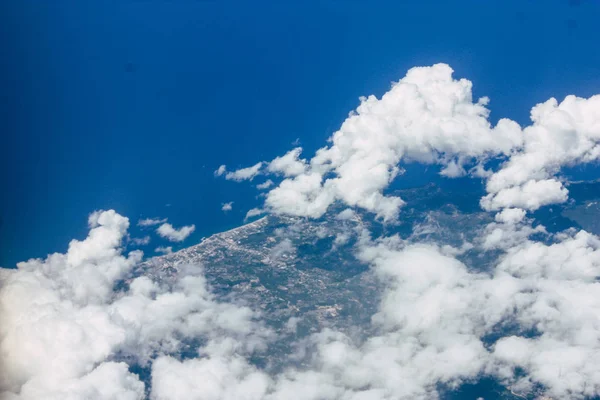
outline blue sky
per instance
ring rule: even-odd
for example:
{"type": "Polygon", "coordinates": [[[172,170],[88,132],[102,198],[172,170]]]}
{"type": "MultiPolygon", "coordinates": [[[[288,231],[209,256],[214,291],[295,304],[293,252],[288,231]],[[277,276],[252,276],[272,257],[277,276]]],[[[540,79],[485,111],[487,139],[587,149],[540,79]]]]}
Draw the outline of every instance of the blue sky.
{"type": "MultiPolygon", "coordinates": [[[[86,217],[92,210],[113,208],[135,221],[140,217],[167,217],[176,226],[195,223],[198,230],[181,246],[192,244],[201,237],[240,224],[246,211],[259,203],[251,186],[213,178],[213,171],[221,164],[241,168],[283,154],[297,137],[308,155],[325,142],[365,94],[381,95],[412,66],[446,62],[455,69],[455,76],[473,80],[475,95],[491,97],[492,122],[503,116],[527,124],[530,107],[540,101],[569,94],[588,97],[600,88],[599,1],[445,1],[365,2],[353,1],[305,2],[294,5],[280,2],[168,1],[136,1],[119,2],[25,1],[1,2],[0,32],[5,39],[0,75],[2,80],[2,143],[0,147],[0,265],[10,267],[22,260],[64,250],[70,238],[86,236],[86,217]],[[221,203],[234,201],[233,210],[226,215],[220,211],[221,203]]],[[[150,248],[166,244],[154,237],[150,248]]]]}

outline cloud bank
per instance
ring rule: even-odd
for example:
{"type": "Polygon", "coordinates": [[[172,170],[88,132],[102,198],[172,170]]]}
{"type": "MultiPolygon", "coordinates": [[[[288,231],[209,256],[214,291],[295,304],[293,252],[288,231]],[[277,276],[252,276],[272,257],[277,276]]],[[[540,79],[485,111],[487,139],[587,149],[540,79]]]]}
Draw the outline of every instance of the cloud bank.
{"type": "MultiPolygon", "coordinates": [[[[251,363],[252,354],[264,351],[276,336],[260,322],[260,314],[245,306],[215,301],[200,266],[183,265],[173,281],[159,282],[145,276],[128,278],[143,256],[138,250],[125,255],[120,244],[127,234],[128,220],[112,211],[92,213],[89,220],[90,232],[85,241],[72,240],[66,253],[18,264],[18,270],[1,270],[0,313],[3,322],[0,333],[3,374],[0,383],[2,399],[68,398],[184,399],[195,393],[211,399],[364,399],[429,399],[438,397],[440,385],[451,388],[490,375],[519,393],[531,393],[543,386],[543,394],[559,398],[582,398],[600,395],[600,369],[596,360],[600,350],[600,285],[600,238],[583,231],[570,230],[550,236],[548,244],[529,239],[534,230],[521,211],[508,210],[483,229],[481,240],[466,247],[486,252],[485,242],[499,230],[520,240],[506,246],[490,271],[477,271],[455,258],[464,250],[420,241],[419,232],[404,240],[396,236],[371,239],[368,229],[360,232],[356,248],[359,259],[367,263],[385,288],[367,337],[360,340],[340,331],[324,329],[295,344],[296,353],[290,357],[301,361],[301,367],[291,367],[273,374],[251,363]],[[151,368],[150,389],[130,369],[131,364],[151,368]],[[181,360],[182,351],[196,338],[204,338],[195,355],[181,360]],[[124,279],[127,283],[122,290],[115,290],[124,279]]],[[[274,251],[295,251],[287,238],[274,251]]],[[[337,216],[341,221],[355,216],[348,208],[337,216]]]]}
{"type": "MultiPolygon", "coordinates": [[[[254,320],[257,314],[245,307],[215,301],[206,284],[201,267],[188,265],[172,284],[155,282],[144,276],[130,280],[125,291],[114,291],[118,282],[125,279],[143,255],[137,250],[123,256],[121,244],[129,225],[129,220],[112,211],[94,212],[89,219],[90,231],[84,241],[72,240],[66,254],[52,254],[44,260],[38,259],[19,264],[16,270],[0,269],[0,315],[2,319],[0,330],[0,352],[1,356],[0,397],[4,399],[141,399],[147,396],[145,385],[126,363],[144,365],[159,355],[179,354],[186,339],[203,338],[207,341],[206,351],[224,351],[235,348],[237,354],[244,354],[260,346],[265,332],[254,320]]],[[[156,368],[160,368],[162,360],[159,356],[156,368]]],[[[163,374],[155,374],[159,381],[163,374]]],[[[152,398],[161,398],[158,392],[152,398]]]]}
{"type": "MultiPolygon", "coordinates": [[[[465,79],[455,79],[451,68],[445,64],[437,64],[430,67],[414,67],[380,99],[373,96],[361,98],[361,103],[329,140],[331,144],[318,150],[309,161],[300,158],[302,148],[296,148],[268,163],[264,172],[282,175],[286,178],[266,195],[265,206],[272,213],[319,218],[336,200],[372,212],[385,221],[395,220],[404,201],[397,197],[384,195],[384,191],[392,181],[401,176],[401,164],[413,162],[441,165],[441,175],[451,178],[468,175],[487,179],[487,194],[481,201],[482,207],[488,210],[511,208],[535,210],[545,205],[567,201],[568,192],[557,175],[562,167],[597,161],[600,154],[600,95],[586,99],[568,95],[560,104],[555,98],[531,108],[532,125],[522,128],[516,122],[503,118],[493,127],[489,121],[488,98],[473,99],[471,82],[465,79]],[[492,170],[489,161],[504,160],[496,170],[492,170]]],[[[256,164],[253,171],[257,173],[260,164],[256,164]]]]}

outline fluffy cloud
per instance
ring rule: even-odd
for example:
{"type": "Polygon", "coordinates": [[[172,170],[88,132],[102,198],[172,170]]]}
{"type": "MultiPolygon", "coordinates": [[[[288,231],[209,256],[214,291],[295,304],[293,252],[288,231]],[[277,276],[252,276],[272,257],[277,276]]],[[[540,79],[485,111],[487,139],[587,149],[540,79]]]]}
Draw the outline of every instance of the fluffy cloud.
{"type": "Polygon", "coordinates": [[[225,212],[230,211],[232,210],[232,206],[233,202],[229,202],[227,203],[223,203],[221,209],[221,210],[225,212]]]}
{"type": "Polygon", "coordinates": [[[125,329],[112,323],[111,318],[104,306],[114,295],[113,288],[116,282],[124,277],[141,258],[141,252],[130,252],[128,258],[122,255],[119,247],[129,225],[128,220],[112,211],[94,213],[89,217],[90,233],[84,241],[72,240],[66,254],[52,254],[45,260],[33,260],[18,264],[18,270],[1,270],[0,313],[3,322],[0,328],[0,349],[2,356],[2,372],[0,379],[0,394],[25,399],[48,398],[78,398],[71,393],[91,394],[105,392],[124,393],[123,398],[142,398],[144,386],[120,364],[105,364],[113,350],[126,339],[125,329]]]}
{"type": "Polygon", "coordinates": [[[245,359],[236,353],[235,349],[239,344],[231,340],[226,340],[227,344],[217,341],[211,343],[205,348],[205,352],[201,358],[180,361],[168,356],[159,358],[154,361],[152,368],[152,400],[185,400],[196,394],[207,400],[234,400],[238,399],[259,400],[264,399],[271,380],[267,374],[258,370],[245,359]]]}
{"type": "MultiPolygon", "coordinates": [[[[269,212],[318,218],[337,200],[351,206],[366,209],[385,221],[395,220],[404,200],[383,193],[390,183],[400,175],[402,163],[413,162],[441,165],[441,175],[451,178],[467,175],[486,178],[488,195],[481,200],[481,206],[488,210],[511,208],[535,210],[545,205],[567,201],[568,192],[556,176],[562,167],[598,160],[600,153],[600,95],[585,99],[569,96],[559,104],[554,98],[536,106],[531,110],[532,125],[522,129],[516,122],[501,118],[495,127],[488,120],[487,97],[474,101],[472,97],[472,83],[465,79],[454,79],[449,65],[437,64],[430,67],[414,67],[380,99],[371,96],[361,98],[361,103],[329,140],[332,144],[321,149],[308,161],[299,159],[301,148],[296,148],[270,162],[266,169],[266,173],[283,174],[286,178],[266,195],[265,206],[269,212]],[[487,161],[499,158],[505,160],[497,171],[486,169],[487,161]]],[[[257,164],[248,176],[254,176],[261,167],[257,164]]]]}
{"type": "Polygon", "coordinates": [[[184,240],[195,231],[195,225],[185,226],[178,229],[174,228],[171,224],[165,223],[158,227],[156,231],[158,235],[169,240],[173,242],[180,242],[184,240]]]}
{"type": "Polygon", "coordinates": [[[307,354],[306,368],[289,369],[281,375],[272,377],[273,383],[266,398],[272,400],[295,398],[304,400],[331,399],[428,399],[437,397],[437,385],[444,384],[451,386],[479,375],[487,367],[490,356],[481,339],[486,325],[485,316],[477,316],[482,289],[477,289],[486,276],[469,273],[464,265],[434,246],[416,245],[405,247],[397,240],[377,243],[365,242],[361,247],[361,258],[372,265],[376,274],[387,284],[380,309],[373,319],[377,334],[361,342],[342,333],[327,329],[312,335],[302,353],[307,354]]]}
{"type": "Polygon", "coordinates": [[[246,180],[253,180],[254,177],[258,175],[263,164],[264,163],[260,162],[250,167],[244,168],[231,172],[227,172],[225,176],[227,180],[241,181],[246,180]]]}
{"type": "Polygon", "coordinates": [[[494,356],[497,361],[494,366],[494,372],[512,382],[518,390],[529,391],[538,383],[546,387],[549,395],[558,398],[581,398],[598,396],[600,392],[600,369],[595,359],[600,352],[600,322],[598,317],[600,310],[600,287],[596,281],[600,273],[600,238],[583,231],[559,235],[557,243],[548,245],[528,240],[510,249],[498,265],[495,274],[495,282],[502,283],[503,293],[497,292],[497,307],[513,315],[522,330],[534,330],[538,333],[532,337],[515,335],[501,338],[494,346],[494,356]],[[527,373],[521,376],[514,371],[517,366],[527,373]]]}
{"type": "Polygon", "coordinates": [[[509,224],[515,224],[521,222],[524,218],[526,214],[524,210],[517,208],[507,208],[498,213],[495,217],[496,221],[499,222],[509,224]]]}
{"type": "Polygon", "coordinates": [[[487,98],[473,102],[471,81],[452,79],[452,68],[444,64],[438,64],[431,67],[413,68],[380,99],[371,96],[361,99],[361,104],[332,137],[330,146],[320,149],[308,164],[298,158],[301,149],[295,149],[270,163],[268,170],[283,173],[288,177],[267,195],[265,204],[272,212],[303,216],[320,217],[334,201],[340,200],[351,206],[357,206],[375,213],[384,220],[393,220],[404,203],[400,198],[383,195],[383,191],[400,173],[399,163],[413,161],[444,166],[442,174],[453,177],[464,175],[466,164],[483,163],[491,156],[511,154],[513,149],[522,145],[523,140],[520,127],[512,121],[503,119],[494,127],[488,122],[487,98]]]}
{"type": "Polygon", "coordinates": [[[536,181],[532,179],[520,186],[514,186],[500,190],[496,193],[490,193],[481,200],[482,207],[488,210],[498,210],[507,207],[519,207],[531,210],[535,210],[545,205],[565,202],[568,198],[568,190],[561,185],[563,184],[555,179],[548,179],[536,181]]]}
{"type": "MultiPolygon", "coordinates": [[[[554,244],[545,244],[525,238],[509,248],[490,273],[475,272],[454,258],[455,250],[424,244],[414,244],[392,237],[373,242],[362,240],[360,257],[369,263],[386,286],[378,312],[373,318],[377,334],[359,342],[340,332],[325,331],[312,335],[309,369],[290,370],[277,380],[272,399],[287,398],[301,387],[307,387],[295,398],[310,399],[362,398],[367,399],[436,399],[439,384],[451,387],[484,374],[497,377],[517,393],[532,393],[541,385],[545,394],[554,398],[581,398],[598,396],[600,392],[600,377],[598,364],[600,325],[598,315],[600,304],[600,288],[596,280],[600,273],[600,239],[583,231],[556,235],[554,244]],[[485,342],[489,334],[500,336],[492,345],[485,342]]],[[[507,222],[514,230],[516,211],[507,222]]]]}
{"type": "Polygon", "coordinates": [[[1,356],[0,397],[8,399],[141,399],[145,398],[145,388],[138,376],[130,372],[127,364],[118,361],[119,357],[143,366],[158,355],[179,354],[185,341],[204,337],[209,343],[203,350],[216,355],[234,351],[238,354],[249,354],[260,347],[269,333],[254,321],[256,314],[246,307],[216,301],[207,286],[201,266],[179,266],[181,273],[170,283],[157,283],[144,276],[131,280],[125,290],[115,292],[115,286],[141,261],[141,252],[132,252],[127,256],[122,255],[121,243],[126,234],[129,221],[113,211],[94,212],[89,219],[90,231],[84,241],[72,240],[66,254],[52,254],[45,260],[32,260],[19,264],[16,270],[0,269],[0,352],[1,356]]]}
{"type": "MultiPolygon", "coordinates": [[[[151,368],[152,399],[185,398],[196,392],[210,399],[347,399],[435,399],[439,386],[453,387],[483,375],[499,378],[517,392],[530,392],[541,384],[546,394],[558,398],[581,398],[600,395],[600,374],[596,360],[600,350],[600,285],[600,238],[583,231],[568,231],[552,236],[548,244],[529,239],[534,230],[520,209],[506,209],[486,229],[485,235],[500,229],[518,239],[508,244],[491,270],[479,273],[456,259],[459,249],[416,242],[420,235],[404,240],[394,236],[370,240],[368,230],[361,234],[357,247],[359,259],[369,264],[384,286],[381,303],[364,340],[330,329],[314,333],[308,340],[294,344],[301,364],[273,375],[251,363],[252,353],[263,350],[271,333],[260,324],[257,313],[246,307],[214,300],[200,266],[179,264],[176,279],[159,283],[143,275],[130,281],[124,291],[115,293],[114,288],[142,258],[138,251],[122,256],[121,241],[127,235],[128,220],[111,211],[93,213],[90,217],[90,233],[84,241],[72,241],[66,254],[54,254],[45,259],[20,263],[17,270],[0,270],[0,316],[0,345],[3,374],[0,379],[2,398],[24,399],[81,397],[138,399],[145,398],[144,384],[119,359],[151,368]],[[175,357],[191,339],[204,338],[196,357],[183,360],[175,357]],[[491,343],[485,342],[490,333],[499,337],[491,343]]],[[[276,258],[295,249],[285,238],[271,255],[276,258]]],[[[343,221],[356,215],[348,209],[337,215],[343,221]]]]}
{"type": "Polygon", "coordinates": [[[305,400],[328,399],[437,399],[440,385],[451,388],[484,375],[494,377],[505,383],[513,392],[527,394],[536,393],[556,398],[581,399],[600,395],[600,376],[596,360],[599,353],[600,323],[598,319],[600,296],[597,278],[600,273],[600,238],[585,232],[568,231],[551,237],[551,245],[527,238],[535,231],[524,218],[524,210],[511,209],[499,215],[493,226],[516,235],[518,230],[523,230],[519,239],[507,247],[490,272],[474,271],[454,257],[460,250],[391,237],[373,241],[363,234],[359,247],[359,257],[370,265],[385,287],[379,310],[372,318],[374,334],[362,340],[334,330],[326,330],[313,334],[309,341],[300,346],[304,367],[287,369],[283,374],[271,377],[272,383],[266,398],[276,400],[292,397],[305,400]]]}
{"type": "Polygon", "coordinates": [[[560,104],[554,98],[535,106],[531,111],[532,125],[523,130],[524,143],[499,170],[490,177],[487,184],[487,189],[490,194],[481,202],[486,209],[496,209],[508,206],[521,206],[533,210],[542,205],[566,201],[567,191],[555,177],[562,167],[599,160],[600,151],[600,96],[595,96],[585,99],[569,95],[560,104]]]}
{"type": "Polygon", "coordinates": [[[305,160],[300,160],[299,156],[303,149],[299,147],[290,151],[281,157],[277,157],[268,164],[267,171],[274,173],[281,173],[287,177],[296,176],[304,173],[307,167],[305,160]]]}
{"type": "Polygon", "coordinates": [[[128,365],[124,363],[104,362],[90,372],[77,379],[71,379],[59,382],[61,385],[50,388],[46,386],[38,387],[28,385],[24,387],[19,396],[12,393],[2,393],[7,396],[2,398],[7,400],[28,399],[70,400],[91,399],[107,399],[140,400],[144,399],[144,384],[139,380],[138,376],[128,371],[128,365]]]}

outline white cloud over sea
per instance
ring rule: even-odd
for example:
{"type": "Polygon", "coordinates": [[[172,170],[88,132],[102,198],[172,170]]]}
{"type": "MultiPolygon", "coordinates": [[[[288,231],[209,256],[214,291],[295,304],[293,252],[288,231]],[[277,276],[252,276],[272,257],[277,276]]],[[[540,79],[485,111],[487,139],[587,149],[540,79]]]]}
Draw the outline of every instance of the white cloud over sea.
{"type": "MultiPolygon", "coordinates": [[[[543,384],[549,396],[579,398],[600,394],[599,368],[595,357],[600,351],[600,288],[596,282],[600,272],[600,239],[584,231],[555,234],[550,245],[525,238],[501,254],[492,272],[475,272],[454,257],[461,250],[397,237],[370,239],[368,230],[361,233],[357,249],[359,258],[369,264],[386,288],[372,323],[378,333],[360,342],[339,331],[324,329],[297,346],[308,348],[307,368],[292,368],[273,376],[250,363],[251,353],[265,350],[274,334],[260,322],[260,314],[246,306],[216,301],[208,288],[200,266],[183,266],[176,280],[168,284],[145,277],[130,278],[126,291],[114,291],[115,286],[141,261],[141,251],[122,254],[121,242],[127,233],[128,220],[112,211],[92,213],[88,238],[72,241],[66,254],[52,254],[45,260],[32,260],[18,265],[18,270],[2,270],[0,295],[2,370],[2,396],[7,399],[76,398],[82,397],[140,399],[146,395],[144,383],[117,356],[140,365],[151,365],[151,399],[183,399],[196,392],[207,398],[287,399],[340,399],[435,398],[438,384],[456,385],[484,374],[499,379],[519,391],[531,390],[534,385],[543,384]],[[196,358],[184,360],[177,358],[187,338],[205,338],[196,358]],[[490,345],[483,338],[503,325],[520,327],[490,345]],[[525,337],[521,332],[536,329],[539,334],[525,337]],[[526,374],[515,373],[517,366],[526,374]]],[[[496,229],[532,232],[527,221],[494,222],[496,229]]]]}

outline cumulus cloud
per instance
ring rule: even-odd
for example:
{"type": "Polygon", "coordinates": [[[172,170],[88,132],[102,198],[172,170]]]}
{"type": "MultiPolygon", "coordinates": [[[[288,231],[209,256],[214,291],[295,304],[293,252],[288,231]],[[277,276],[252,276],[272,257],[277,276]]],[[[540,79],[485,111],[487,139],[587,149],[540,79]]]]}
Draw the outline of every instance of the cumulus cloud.
{"type": "MultiPolygon", "coordinates": [[[[541,384],[546,394],[558,398],[581,398],[600,395],[600,376],[596,360],[600,350],[600,294],[597,279],[600,274],[600,238],[583,231],[569,231],[554,235],[548,244],[529,239],[533,231],[520,209],[506,209],[489,225],[516,235],[519,229],[525,232],[502,253],[491,271],[475,271],[455,258],[459,250],[392,236],[371,240],[366,230],[359,239],[357,257],[368,263],[385,288],[368,337],[360,340],[340,331],[325,329],[310,336],[308,340],[294,344],[302,367],[289,367],[281,373],[269,373],[250,362],[252,353],[263,350],[271,332],[262,327],[255,312],[244,306],[215,301],[200,266],[181,265],[174,281],[157,283],[145,275],[131,280],[123,292],[114,292],[115,285],[142,259],[140,251],[124,256],[120,244],[127,233],[128,220],[111,211],[91,214],[89,236],[83,241],[72,240],[67,253],[19,264],[17,270],[0,270],[0,312],[3,322],[0,328],[3,373],[0,382],[3,397],[18,399],[87,397],[137,399],[145,397],[145,386],[123,361],[151,367],[152,399],[188,398],[192,392],[214,399],[240,398],[278,400],[290,398],[307,399],[371,398],[424,399],[436,398],[440,386],[454,387],[484,374],[501,380],[517,392],[528,393],[541,384]],[[205,338],[194,357],[186,359],[175,357],[190,339],[205,338]],[[485,342],[491,333],[499,337],[491,343],[485,342]]],[[[286,237],[272,251],[275,259],[296,250],[286,237]]],[[[347,209],[339,215],[342,220],[353,217],[347,209]]]]}
{"type": "MultiPolygon", "coordinates": [[[[372,212],[385,221],[395,220],[404,201],[397,197],[385,195],[384,190],[402,173],[401,164],[411,162],[441,165],[441,175],[452,178],[468,175],[487,179],[487,194],[480,203],[487,210],[510,208],[535,210],[545,205],[567,201],[568,191],[556,176],[562,167],[598,160],[600,153],[600,117],[597,111],[600,106],[600,95],[586,99],[568,95],[560,104],[554,98],[536,106],[531,110],[532,125],[522,128],[512,120],[502,118],[494,127],[489,121],[488,98],[473,99],[471,82],[465,79],[454,79],[451,68],[445,64],[437,64],[430,67],[414,67],[380,99],[373,96],[361,98],[361,103],[329,140],[330,145],[322,148],[308,161],[299,158],[302,149],[298,147],[268,163],[266,173],[281,174],[286,178],[266,195],[265,208],[272,213],[320,218],[336,200],[372,212]],[[505,160],[496,171],[486,166],[490,159],[505,160]]],[[[257,164],[248,176],[253,176],[261,167],[257,164]]]]}
{"type": "Polygon", "coordinates": [[[158,227],[156,231],[158,235],[170,241],[175,242],[180,242],[184,240],[195,231],[195,225],[184,226],[178,229],[174,228],[170,223],[164,223],[158,227]]]}
{"type": "MultiPolygon", "coordinates": [[[[129,224],[128,220],[113,211],[94,212],[90,217],[90,233],[84,241],[72,240],[66,254],[52,254],[44,260],[32,260],[19,264],[16,270],[0,269],[0,351],[1,357],[0,397],[8,399],[78,399],[82,398],[140,400],[146,396],[144,383],[129,370],[129,365],[119,360],[145,365],[158,355],[179,354],[186,340],[205,338],[208,344],[200,351],[218,356],[235,353],[239,358],[259,348],[269,333],[255,321],[256,314],[247,307],[217,302],[208,287],[201,266],[179,265],[180,272],[170,284],[155,282],[145,276],[135,278],[126,285],[124,291],[115,291],[115,287],[140,262],[142,254],[138,250],[123,256],[121,244],[129,224]]],[[[162,373],[156,373],[152,375],[159,383],[162,373]]]]}
{"type": "Polygon", "coordinates": [[[162,219],[156,218],[148,218],[144,219],[140,219],[137,224],[138,226],[145,227],[157,225],[167,222],[167,218],[162,219]]]}
{"type": "Polygon", "coordinates": [[[238,181],[248,180],[252,181],[254,177],[258,175],[263,164],[262,162],[258,162],[258,163],[250,167],[244,168],[231,172],[227,172],[224,179],[238,181]]]}
{"type": "MultiPolygon", "coordinates": [[[[481,200],[482,207],[488,210],[498,210],[507,207],[519,207],[531,210],[536,210],[545,205],[565,202],[568,198],[568,190],[563,187],[562,183],[555,179],[536,180],[532,179],[520,186],[513,186],[502,189],[495,193],[490,193],[481,200]]],[[[497,175],[493,175],[492,178],[497,175]]]]}
{"type": "Polygon", "coordinates": [[[153,399],[160,400],[185,400],[190,398],[190,394],[202,394],[202,398],[211,400],[230,399],[236,399],[259,400],[264,399],[270,382],[269,376],[250,364],[246,359],[235,353],[236,342],[231,341],[227,344],[217,343],[210,343],[202,358],[180,361],[171,357],[161,357],[154,361],[152,368],[153,399]],[[228,346],[228,350],[222,351],[228,346]]]}
{"type": "MultiPolygon", "coordinates": [[[[279,382],[282,397],[296,386],[310,383],[318,386],[320,393],[313,398],[351,398],[360,394],[368,398],[435,399],[438,384],[454,385],[482,374],[495,376],[518,393],[531,393],[541,385],[544,393],[552,398],[579,398],[599,396],[600,382],[596,360],[599,349],[600,326],[597,319],[599,303],[597,277],[600,272],[600,238],[583,231],[556,234],[551,245],[524,238],[505,250],[492,272],[472,272],[454,257],[454,251],[428,244],[411,244],[394,237],[381,239],[377,242],[362,241],[360,258],[370,263],[374,271],[386,285],[378,313],[372,318],[380,333],[359,344],[340,332],[320,332],[312,337],[316,347],[311,370],[289,372],[287,381],[279,382]],[[491,346],[486,341],[487,335],[504,332],[491,346]]],[[[504,216],[512,230],[522,212],[514,211],[504,216]]],[[[532,233],[531,227],[523,225],[527,232],[532,233]]]]}
{"type": "Polygon", "coordinates": [[[143,395],[145,387],[120,364],[106,363],[112,350],[125,340],[126,333],[122,328],[112,323],[111,318],[104,306],[114,296],[113,287],[141,259],[142,253],[138,251],[131,252],[127,257],[121,254],[120,245],[129,225],[129,220],[111,211],[93,213],[89,218],[90,232],[84,241],[72,240],[66,254],[52,254],[45,260],[35,259],[18,264],[18,270],[1,270],[0,313],[2,320],[0,331],[0,346],[2,357],[2,372],[0,379],[0,394],[24,399],[49,398],[78,398],[75,394],[122,393],[124,398],[140,399],[143,395]]]}
{"type": "Polygon", "coordinates": [[[517,208],[507,208],[498,213],[495,217],[495,221],[510,224],[515,224],[521,222],[524,218],[526,214],[525,210],[517,208]]]}
{"type": "Polygon", "coordinates": [[[221,209],[221,210],[225,212],[230,211],[232,210],[232,206],[233,202],[229,202],[227,203],[223,203],[221,209]]]}
{"type": "Polygon", "coordinates": [[[276,173],[280,173],[287,177],[296,176],[301,174],[305,172],[307,166],[305,160],[300,160],[299,157],[302,151],[302,148],[298,147],[287,153],[283,156],[276,158],[269,163],[267,169],[269,172],[276,173]]]}
{"type": "Polygon", "coordinates": [[[535,336],[515,335],[501,338],[494,346],[494,356],[497,361],[494,366],[494,372],[510,381],[520,390],[529,392],[537,383],[546,387],[549,395],[558,398],[581,398],[598,396],[600,392],[599,368],[595,358],[600,352],[600,328],[597,317],[600,304],[597,278],[600,273],[600,238],[583,231],[559,235],[557,243],[549,245],[533,241],[526,241],[510,249],[497,267],[495,281],[502,282],[503,292],[496,306],[513,314],[522,330],[532,329],[538,332],[535,336]],[[516,366],[525,371],[525,376],[515,373],[516,366]]]}
{"type": "Polygon", "coordinates": [[[443,165],[443,175],[454,177],[466,174],[465,165],[483,163],[492,156],[508,155],[523,142],[521,130],[517,123],[502,118],[495,127],[488,122],[487,97],[473,103],[471,82],[465,79],[456,80],[452,76],[452,69],[443,63],[429,67],[413,68],[380,99],[371,96],[361,99],[361,104],[330,139],[331,145],[320,149],[308,163],[298,159],[300,149],[295,149],[270,163],[268,170],[283,173],[289,177],[268,193],[265,204],[273,212],[301,216],[320,217],[334,201],[340,200],[351,206],[357,206],[375,213],[384,220],[393,220],[404,203],[401,198],[383,195],[383,190],[401,173],[400,162],[416,162],[443,165]]]}
{"type": "Polygon", "coordinates": [[[523,132],[524,143],[497,172],[490,177],[487,184],[488,196],[482,200],[482,205],[487,209],[497,209],[508,206],[522,206],[534,210],[542,205],[566,201],[567,191],[555,177],[562,167],[599,160],[600,152],[600,95],[585,99],[570,95],[560,103],[554,98],[535,106],[531,111],[532,125],[525,128],[523,132]]]}

